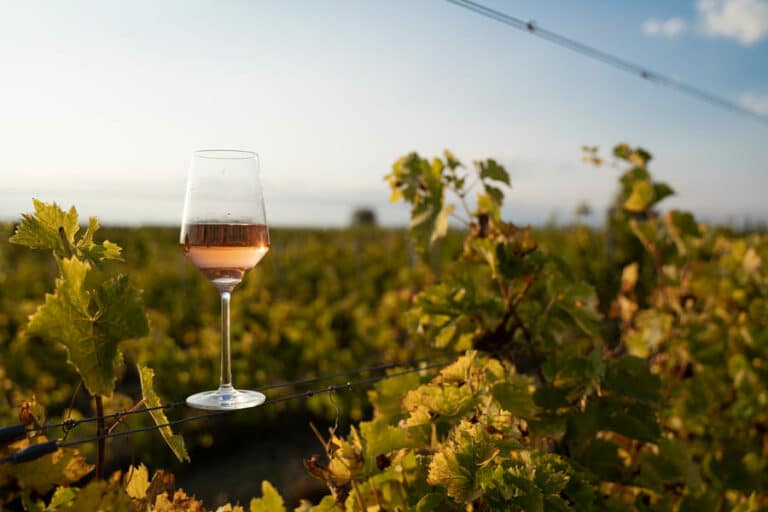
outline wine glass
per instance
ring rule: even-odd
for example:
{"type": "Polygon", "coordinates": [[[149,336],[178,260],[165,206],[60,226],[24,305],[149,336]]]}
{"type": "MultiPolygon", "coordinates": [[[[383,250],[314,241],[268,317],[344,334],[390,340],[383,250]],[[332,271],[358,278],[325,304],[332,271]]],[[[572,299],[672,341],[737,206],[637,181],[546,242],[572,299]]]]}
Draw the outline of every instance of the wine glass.
{"type": "Polygon", "coordinates": [[[181,225],[180,242],[187,257],[217,288],[221,296],[221,373],[219,389],[194,394],[185,399],[188,405],[196,408],[214,410],[232,410],[258,406],[265,401],[265,395],[255,391],[234,389],[232,382],[230,342],[230,294],[243,278],[246,272],[259,263],[269,250],[269,237],[259,172],[258,154],[252,152],[235,150],[202,150],[194,152],[188,175],[185,201],[181,225]]]}

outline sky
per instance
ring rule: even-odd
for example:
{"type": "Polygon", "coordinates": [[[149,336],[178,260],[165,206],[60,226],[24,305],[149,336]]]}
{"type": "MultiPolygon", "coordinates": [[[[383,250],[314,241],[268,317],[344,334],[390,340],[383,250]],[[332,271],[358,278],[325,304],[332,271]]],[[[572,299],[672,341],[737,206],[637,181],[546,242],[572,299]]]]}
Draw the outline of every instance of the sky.
{"type": "MultiPolygon", "coordinates": [[[[77,206],[82,216],[98,215],[104,224],[179,224],[191,151],[203,148],[247,149],[259,152],[269,220],[272,225],[344,226],[357,206],[373,207],[383,225],[407,223],[408,207],[388,204],[388,187],[382,179],[397,158],[413,150],[430,157],[450,148],[464,163],[491,156],[507,167],[514,183],[503,213],[518,223],[569,222],[579,201],[590,201],[598,223],[616,188],[616,168],[593,169],[580,163],[581,145],[598,145],[605,154],[620,140],[645,147],[655,156],[650,170],[679,193],[664,205],[693,210],[699,217],[719,222],[768,219],[768,164],[768,124],[701,102],[588,59],[441,0],[227,1],[165,0],[41,2],[0,0],[0,219],[12,220],[31,208],[31,197],[77,206]]],[[[768,0],[656,0],[641,2],[598,0],[481,0],[484,4],[694,85],[768,116],[768,0]]]]}

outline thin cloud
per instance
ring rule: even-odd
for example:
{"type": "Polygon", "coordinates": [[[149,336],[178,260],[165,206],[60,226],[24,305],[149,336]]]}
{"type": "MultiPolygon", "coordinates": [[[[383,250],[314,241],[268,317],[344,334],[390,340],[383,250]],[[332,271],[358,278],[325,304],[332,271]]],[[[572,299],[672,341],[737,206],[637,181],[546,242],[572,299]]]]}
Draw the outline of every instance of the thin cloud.
{"type": "Polygon", "coordinates": [[[745,108],[759,115],[768,116],[768,95],[761,95],[750,93],[744,93],[739,98],[739,104],[745,108]]]}
{"type": "Polygon", "coordinates": [[[646,20],[643,25],[644,34],[651,36],[657,36],[671,38],[675,38],[682,34],[686,30],[687,26],[686,22],[681,18],[673,17],[665,20],[653,19],[646,20]]]}
{"type": "Polygon", "coordinates": [[[699,17],[699,25],[703,33],[709,36],[718,36],[738,40],[742,45],[749,46],[768,36],[768,0],[697,0],[696,7],[699,17]]]}

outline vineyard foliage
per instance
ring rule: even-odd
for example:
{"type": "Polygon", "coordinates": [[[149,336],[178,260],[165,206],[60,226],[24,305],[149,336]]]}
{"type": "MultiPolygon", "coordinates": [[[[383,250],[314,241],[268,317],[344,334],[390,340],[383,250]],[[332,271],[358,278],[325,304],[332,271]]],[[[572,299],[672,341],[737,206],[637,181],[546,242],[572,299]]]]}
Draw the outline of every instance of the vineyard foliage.
{"type": "MultiPolygon", "coordinates": [[[[439,352],[453,353],[455,360],[442,368],[403,375],[377,383],[366,398],[348,394],[334,404],[316,396],[308,405],[317,414],[331,415],[340,406],[356,423],[345,436],[334,428],[321,440],[326,453],[306,458],[306,471],[326,484],[329,494],[316,505],[303,500],[296,511],[410,510],[415,511],[757,511],[768,507],[768,235],[741,234],[695,221],[693,214],[660,206],[675,191],[649,174],[649,152],[620,143],[610,159],[620,168],[619,189],[603,232],[576,222],[568,228],[535,230],[512,224],[502,214],[511,178],[494,159],[465,166],[451,153],[429,160],[412,153],[397,160],[387,178],[393,199],[411,206],[410,243],[396,230],[380,230],[365,224],[345,232],[292,231],[274,235],[273,252],[234,295],[235,373],[243,386],[257,386],[279,378],[287,380],[439,352]]],[[[3,387],[1,417],[9,425],[18,414],[31,428],[46,421],[41,403],[62,416],[80,378],[89,394],[104,397],[108,412],[128,407],[141,399],[148,405],[210,386],[216,375],[216,296],[170,248],[173,243],[138,234],[124,242],[126,256],[142,263],[131,266],[131,281],[144,290],[143,298],[124,276],[110,277],[105,266],[122,255],[116,243],[95,243],[96,220],[79,239],[76,212],[35,202],[36,214],[25,216],[11,241],[54,253],[55,269],[8,245],[0,257],[3,387]],[[53,294],[45,278],[57,279],[53,294]],[[49,357],[57,349],[69,359],[49,357]]],[[[203,503],[175,488],[172,474],[135,465],[104,480],[81,484],[94,469],[77,449],[60,449],[40,460],[0,467],[2,498],[20,500],[28,510],[97,510],[101,502],[116,510],[204,510],[203,503]]],[[[249,510],[288,510],[278,492],[266,481],[249,510]]],[[[33,434],[0,449],[1,456],[47,438],[33,434]]],[[[180,460],[188,455],[177,433],[162,433],[180,460]]],[[[205,431],[186,428],[188,444],[207,444],[205,431]]],[[[585,148],[585,159],[602,168],[608,167],[595,148],[585,148]]],[[[88,413],[88,401],[74,415],[88,413]]]]}

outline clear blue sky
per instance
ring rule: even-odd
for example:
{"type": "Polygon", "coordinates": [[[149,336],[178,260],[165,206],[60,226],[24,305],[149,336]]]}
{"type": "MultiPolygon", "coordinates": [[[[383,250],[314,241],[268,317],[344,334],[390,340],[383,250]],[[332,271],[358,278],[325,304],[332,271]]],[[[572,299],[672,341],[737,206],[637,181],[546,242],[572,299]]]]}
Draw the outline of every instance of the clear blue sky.
{"type": "MultiPolygon", "coordinates": [[[[179,223],[188,158],[193,149],[219,147],[252,149],[260,153],[270,220],[275,224],[344,225],[355,205],[373,205],[384,223],[404,222],[407,208],[387,205],[388,190],[381,178],[397,157],[413,149],[430,156],[448,147],[465,161],[495,156],[510,169],[514,187],[505,213],[520,222],[540,222],[556,211],[566,221],[577,202],[587,198],[598,211],[611,199],[617,171],[584,167],[579,162],[581,144],[598,144],[606,151],[619,140],[644,146],[655,154],[652,170],[680,192],[668,205],[694,209],[701,217],[768,219],[768,203],[763,198],[768,187],[768,126],[648,83],[440,0],[288,2],[246,1],[20,2],[0,0],[0,218],[10,219],[31,208],[31,196],[77,205],[83,215],[97,215],[109,223],[179,223]]],[[[768,113],[768,0],[540,1],[482,1],[486,4],[756,109],[768,113]]]]}

